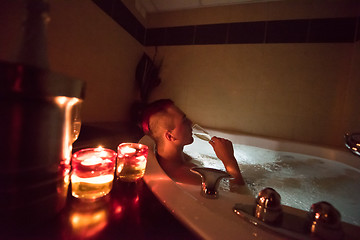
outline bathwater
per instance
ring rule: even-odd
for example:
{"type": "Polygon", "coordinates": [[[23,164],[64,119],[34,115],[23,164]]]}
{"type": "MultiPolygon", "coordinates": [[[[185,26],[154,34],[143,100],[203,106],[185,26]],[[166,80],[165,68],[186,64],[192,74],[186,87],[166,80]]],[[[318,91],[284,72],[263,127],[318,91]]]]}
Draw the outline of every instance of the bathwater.
{"type": "MultiPolygon", "coordinates": [[[[281,203],[285,205],[307,211],[309,211],[312,204],[321,201],[326,201],[332,204],[341,213],[342,221],[357,225],[360,225],[360,187],[360,171],[357,169],[339,162],[313,156],[295,153],[270,150],[252,146],[238,144],[234,144],[234,153],[245,181],[255,197],[259,191],[266,187],[273,187],[281,196],[281,203]]],[[[226,170],[222,163],[216,156],[210,144],[195,137],[194,138],[194,143],[185,147],[184,152],[193,158],[194,163],[200,166],[226,170]]],[[[228,185],[226,181],[222,181],[220,187],[224,190],[228,190],[228,185]]]]}

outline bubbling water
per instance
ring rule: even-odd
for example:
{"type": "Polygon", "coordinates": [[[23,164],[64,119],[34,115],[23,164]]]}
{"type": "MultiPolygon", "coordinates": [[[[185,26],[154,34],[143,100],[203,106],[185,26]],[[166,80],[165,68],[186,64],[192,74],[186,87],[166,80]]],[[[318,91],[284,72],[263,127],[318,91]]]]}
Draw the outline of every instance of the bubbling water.
{"type": "MultiPolygon", "coordinates": [[[[237,160],[245,181],[255,197],[257,193],[266,187],[273,187],[281,196],[282,204],[303,210],[308,211],[313,203],[321,201],[326,201],[330,203],[339,210],[342,216],[342,220],[351,224],[360,225],[360,211],[357,211],[360,207],[358,200],[360,197],[360,170],[338,162],[322,158],[302,154],[269,150],[262,148],[238,144],[234,144],[234,154],[237,160]]],[[[194,163],[200,166],[226,170],[222,163],[216,156],[212,148],[208,143],[194,137],[194,143],[185,147],[184,152],[192,158],[194,163]]],[[[220,187],[224,190],[228,190],[227,181],[222,181],[220,187]]]]}

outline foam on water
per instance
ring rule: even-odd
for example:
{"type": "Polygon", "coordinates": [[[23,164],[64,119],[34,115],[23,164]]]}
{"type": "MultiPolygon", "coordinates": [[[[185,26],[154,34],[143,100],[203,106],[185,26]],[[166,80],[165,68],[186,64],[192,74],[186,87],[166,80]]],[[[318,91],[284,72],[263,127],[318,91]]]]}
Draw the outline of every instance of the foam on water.
{"type": "MultiPolygon", "coordinates": [[[[309,210],[312,204],[321,201],[326,201],[330,203],[339,210],[342,216],[342,220],[356,225],[360,225],[360,187],[360,170],[338,162],[313,156],[295,153],[276,151],[250,146],[238,144],[234,144],[234,153],[239,165],[244,178],[249,187],[255,196],[261,190],[266,187],[273,187],[281,196],[282,204],[307,211],[309,210]]],[[[197,138],[194,138],[194,143],[185,147],[184,152],[193,158],[195,163],[200,166],[208,167],[222,170],[226,170],[222,163],[216,156],[210,144],[197,138]]],[[[222,189],[227,189],[226,181],[222,181],[222,189]]]]}

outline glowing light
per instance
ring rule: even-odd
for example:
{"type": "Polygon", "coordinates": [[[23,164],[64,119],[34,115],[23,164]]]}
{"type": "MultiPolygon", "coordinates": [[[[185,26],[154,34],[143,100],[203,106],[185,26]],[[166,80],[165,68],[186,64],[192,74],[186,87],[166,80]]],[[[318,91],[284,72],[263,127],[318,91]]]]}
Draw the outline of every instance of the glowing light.
{"type": "Polygon", "coordinates": [[[315,221],[313,221],[311,227],[311,232],[315,232],[316,228],[316,226],[317,222],[315,221]]]}
{"type": "Polygon", "coordinates": [[[64,184],[68,185],[70,182],[70,176],[68,175],[67,174],[64,178],[64,184]]]}
{"type": "Polygon", "coordinates": [[[115,165],[116,157],[116,153],[112,150],[100,147],[98,148],[90,148],[81,150],[75,153],[73,156],[72,164],[73,170],[71,177],[72,191],[72,195],[79,198],[94,199],[104,196],[109,193],[112,188],[113,184],[115,165]]]}
{"type": "Polygon", "coordinates": [[[70,172],[70,168],[66,168],[63,172],[63,176],[68,176],[70,172]]]}
{"type": "Polygon", "coordinates": [[[123,210],[124,212],[124,208],[119,202],[115,201],[114,201],[112,207],[112,211],[113,215],[115,218],[119,218],[122,214],[123,210]]]}
{"type": "Polygon", "coordinates": [[[114,180],[114,175],[110,174],[108,175],[103,175],[95,177],[89,178],[82,178],[75,175],[72,175],[71,179],[72,183],[77,183],[79,182],[91,184],[102,184],[109,183],[114,180]]]}
{"type": "Polygon", "coordinates": [[[133,200],[136,205],[139,201],[139,197],[138,194],[134,200],[133,200]]]}
{"type": "Polygon", "coordinates": [[[71,110],[75,104],[81,101],[80,99],[76,98],[72,98],[64,96],[58,96],[54,98],[54,102],[60,107],[64,110],[65,119],[64,123],[65,123],[63,130],[63,135],[64,137],[62,150],[63,148],[63,155],[62,157],[67,165],[71,164],[70,163],[72,148],[72,142],[70,138],[71,120],[71,110]]]}
{"type": "Polygon", "coordinates": [[[93,150],[96,151],[100,152],[104,150],[104,149],[100,144],[98,147],[93,150]]]}
{"type": "Polygon", "coordinates": [[[102,158],[94,156],[90,157],[92,158],[85,159],[85,160],[81,162],[81,165],[88,166],[101,164],[103,160],[102,158]]]}
{"type": "Polygon", "coordinates": [[[121,152],[123,153],[121,154],[134,154],[136,151],[136,149],[129,146],[124,146],[126,147],[122,148],[121,152]]]}
{"type": "Polygon", "coordinates": [[[84,212],[86,213],[78,212],[73,212],[70,217],[70,222],[73,230],[76,235],[84,237],[89,237],[93,236],[101,231],[106,227],[107,223],[107,212],[103,209],[96,212],[84,212]]]}
{"type": "Polygon", "coordinates": [[[77,98],[70,98],[68,105],[71,106],[72,106],[79,102],[80,100],[77,98]]]}
{"type": "Polygon", "coordinates": [[[140,178],[142,178],[145,172],[146,165],[148,152],[148,146],[136,143],[123,143],[118,146],[117,176],[122,180],[130,182],[135,181],[140,178]]]}
{"type": "Polygon", "coordinates": [[[117,215],[121,213],[123,209],[122,206],[118,206],[114,209],[114,213],[117,215]]]}
{"type": "Polygon", "coordinates": [[[70,108],[74,105],[80,101],[80,99],[76,98],[71,98],[64,96],[59,96],[55,97],[55,102],[60,106],[62,106],[66,104],[66,107],[70,108]]]}
{"type": "Polygon", "coordinates": [[[136,157],[136,159],[142,162],[142,161],[146,161],[146,157],[142,155],[143,156],[140,156],[136,157]]]}
{"type": "Polygon", "coordinates": [[[55,97],[55,102],[60,106],[64,105],[67,101],[68,98],[63,96],[57,96],[59,97],[55,97]]]}

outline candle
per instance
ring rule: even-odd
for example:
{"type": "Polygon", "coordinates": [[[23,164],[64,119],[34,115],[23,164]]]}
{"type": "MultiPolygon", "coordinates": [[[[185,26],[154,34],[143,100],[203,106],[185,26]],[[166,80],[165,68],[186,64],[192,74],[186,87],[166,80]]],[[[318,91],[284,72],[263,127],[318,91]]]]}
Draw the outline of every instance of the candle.
{"type": "Polygon", "coordinates": [[[146,165],[148,152],[148,148],[146,145],[135,143],[123,143],[118,146],[118,150],[117,167],[116,173],[120,180],[131,182],[136,180],[142,178],[145,172],[146,165]]]}
{"type": "Polygon", "coordinates": [[[75,153],[72,158],[72,163],[73,171],[71,175],[72,193],[74,197],[86,199],[95,199],[104,196],[109,193],[112,188],[114,176],[116,153],[112,150],[100,147],[98,148],[90,148],[81,150],[75,153]]]}

